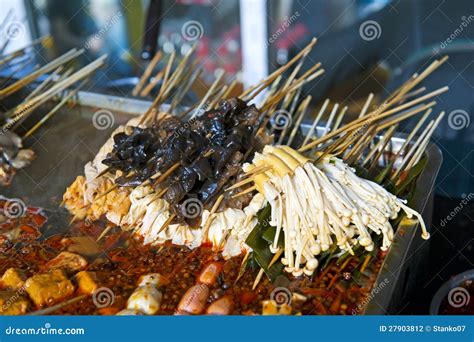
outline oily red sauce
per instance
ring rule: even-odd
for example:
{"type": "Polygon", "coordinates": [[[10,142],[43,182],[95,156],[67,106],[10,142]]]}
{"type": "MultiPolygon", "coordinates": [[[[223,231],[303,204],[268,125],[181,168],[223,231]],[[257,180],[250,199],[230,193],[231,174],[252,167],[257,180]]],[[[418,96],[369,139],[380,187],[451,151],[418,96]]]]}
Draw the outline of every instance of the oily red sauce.
{"type": "MultiPolygon", "coordinates": [[[[233,302],[233,314],[249,315],[262,313],[262,301],[270,299],[272,292],[277,287],[282,287],[305,296],[305,300],[295,300],[291,302],[292,312],[309,315],[324,314],[363,314],[361,305],[370,292],[384,256],[381,252],[363,268],[364,259],[353,257],[338,265],[334,260],[325,268],[316,272],[312,277],[305,276],[295,279],[288,275],[281,275],[273,285],[264,275],[256,288],[252,289],[259,268],[251,263],[242,276],[237,280],[243,257],[237,257],[225,260],[209,246],[202,246],[194,250],[184,247],[167,244],[160,246],[143,246],[140,240],[117,228],[112,228],[105,237],[98,241],[99,253],[93,256],[85,256],[89,263],[87,269],[96,273],[99,286],[111,289],[114,294],[114,301],[109,307],[98,308],[90,297],[57,310],[52,314],[69,315],[115,314],[126,307],[127,300],[137,286],[139,276],[150,273],[159,273],[169,278],[169,284],[160,289],[163,294],[162,304],[158,314],[165,315],[175,314],[177,306],[185,292],[195,284],[203,267],[212,261],[221,261],[224,265],[215,283],[210,286],[210,294],[207,300],[208,304],[225,295],[230,296],[233,302]]],[[[104,224],[79,222],[72,224],[67,233],[40,239],[42,229],[47,219],[39,209],[31,208],[26,211],[25,215],[17,219],[5,220],[0,226],[0,247],[2,251],[0,258],[0,275],[12,266],[21,269],[29,276],[46,271],[46,263],[68,247],[65,237],[88,235],[96,240],[104,229],[104,224]],[[28,226],[16,241],[10,241],[1,233],[18,226],[28,226]]],[[[4,207],[0,200],[0,208],[4,207]]]]}

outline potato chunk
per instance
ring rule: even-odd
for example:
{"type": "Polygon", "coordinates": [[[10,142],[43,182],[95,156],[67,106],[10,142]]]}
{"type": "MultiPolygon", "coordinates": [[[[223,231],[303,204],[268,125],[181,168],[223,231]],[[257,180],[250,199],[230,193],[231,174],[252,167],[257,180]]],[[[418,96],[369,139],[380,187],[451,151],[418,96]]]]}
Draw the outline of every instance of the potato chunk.
{"type": "Polygon", "coordinates": [[[52,304],[65,298],[73,294],[74,292],[74,285],[67,278],[62,270],[54,270],[49,273],[36,275],[28,279],[25,283],[25,287],[26,291],[35,304],[39,307],[43,306],[46,304],[52,304]]]}
{"type": "Polygon", "coordinates": [[[77,273],[75,277],[76,277],[77,284],[81,293],[88,294],[92,294],[96,290],[98,286],[96,282],[96,276],[94,272],[82,271],[77,273]]]}
{"type": "Polygon", "coordinates": [[[46,266],[49,270],[60,269],[64,270],[67,273],[74,273],[82,270],[86,268],[88,263],[83,257],[78,254],[64,251],[60,253],[60,254],[46,264],[46,266]]]}
{"type": "Polygon", "coordinates": [[[7,287],[12,289],[17,290],[23,287],[27,278],[23,271],[19,269],[14,268],[10,268],[6,270],[1,279],[3,283],[3,285],[7,287]]]}
{"type": "Polygon", "coordinates": [[[22,291],[0,291],[0,315],[21,315],[25,314],[28,308],[29,304],[28,299],[24,297],[22,291]]]}

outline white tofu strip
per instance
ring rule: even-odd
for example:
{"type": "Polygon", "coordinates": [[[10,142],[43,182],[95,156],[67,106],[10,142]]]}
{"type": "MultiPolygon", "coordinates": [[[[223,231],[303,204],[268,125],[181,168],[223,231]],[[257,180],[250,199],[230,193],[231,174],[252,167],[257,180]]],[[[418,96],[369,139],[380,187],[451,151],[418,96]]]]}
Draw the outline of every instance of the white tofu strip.
{"type": "Polygon", "coordinates": [[[263,195],[257,194],[243,210],[230,208],[212,215],[205,209],[202,214],[201,227],[193,228],[185,225],[173,224],[161,230],[170,215],[169,205],[165,200],[157,198],[150,187],[139,186],[132,191],[130,195],[131,206],[128,214],[123,217],[122,224],[125,229],[133,229],[136,234],[143,237],[145,244],[155,245],[170,241],[174,244],[187,246],[193,249],[200,246],[203,242],[208,241],[212,242],[215,248],[221,251],[224,257],[228,258],[239,255],[249,247],[244,244],[247,237],[257,223],[256,214],[266,205],[267,201],[263,195]],[[209,221],[209,226],[204,235],[204,228],[209,221]]]}

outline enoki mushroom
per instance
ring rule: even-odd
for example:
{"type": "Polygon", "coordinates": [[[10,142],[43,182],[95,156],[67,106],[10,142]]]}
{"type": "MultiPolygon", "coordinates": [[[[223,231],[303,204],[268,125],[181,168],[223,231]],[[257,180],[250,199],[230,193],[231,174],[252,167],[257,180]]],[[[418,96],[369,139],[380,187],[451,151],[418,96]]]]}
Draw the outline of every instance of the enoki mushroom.
{"type": "Polygon", "coordinates": [[[265,172],[251,175],[257,190],[264,195],[271,206],[271,225],[277,228],[270,250],[275,254],[278,249],[277,243],[282,233],[284,238],[284,256],[281,260],[286,270],[296,276],[304,274],[311,275],[318,266],[317,256],[323,251],[327,251],[335,241],[341,251],[347,251],[353,254],[353,248],[357,245],[361,245],[368,251],[374,250],[373,233],[383,236],[381,249],[386,250],[390,245],[395,234],[389,220],[396,219],[400,210],[404,211],[409,219],[414,216],[419,220],[423,239],[429,239],[429,234],[420,214],[407,206],[405,201],[390,193],[381,186],[375,183],[357,176],[352,168],[334,156],[325,156],[316,164],[288,146],[267,146],[263,149],[263,153],[256,153],[252,163],[243,165],[245,172],[251,173],[255,167],[265,168],[265,172]]]}

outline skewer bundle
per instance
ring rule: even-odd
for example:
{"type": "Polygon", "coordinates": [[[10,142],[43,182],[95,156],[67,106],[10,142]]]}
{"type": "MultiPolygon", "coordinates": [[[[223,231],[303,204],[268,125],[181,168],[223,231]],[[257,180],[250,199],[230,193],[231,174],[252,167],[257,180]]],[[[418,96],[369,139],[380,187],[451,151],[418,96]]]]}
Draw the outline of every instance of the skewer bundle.
{"type": "MultiPolygon", "coordinates": [[[[0,90],[0,99],[14,95],[44,74],[51,73],[41,82],[39,86],[29,93],[20,104],[4,113],[0,122],[2,134],[8,137],[14,137],[12,141],[19,141],[17,148],[22,148],[21,139],[14,133],[30,115],[42,105],[75,84],[80,82],[72,91],[64,95],[63,99],[51,110],[40,118],[38,122],[24,134],[22,138],[29,137],[35,132],[46,122],[86,84],[91,74],[104,64],[106,56],[101,57],[77,71],[65,67],[73,60],[83,53],[83,50],[73,49],[47,64],[34,70],[22,78],[11,83],[0,90]]],[[[17,169],[27,166],[34,157],[34,152],[30,150],[20,150],[15,154],[9,154],[4,151],[4,146],[0,146],[2,153],[0,160],[0,183],[8,185],[17,169]]],[[[38,40],[26,47],[0,58],[0,68],[9,66],[18,59],[24,57],[30,47],[47,39],[47,37],[38,40]]],[[[14,79],[14,74],[8,78],[7,83],[14,79]]]]}
{"type": "MultiPolygon", "coordinates": [[[[266,88],[271,87],[263,102],[259,104],[259,120],[254,132],[265,143],[252,146],[242,151],[244,157],[238,161],[242,171],[224,180],[210,200],[199,197],[184,197],[177,207],[182,208],[186,201],[193,199],[198,208],[199,223],[196,227],[179,220],[180,211],[172,210],[169,200],[176,190],[169,185],[187,184],[184,172],[202,158],[212,156],[217,146],[201,146],[201,152],[188,160],[168,162],[168,167],[145,177],[139,185],[121,185],[116,182],[124,177],[135,177],[143,171],[116,170],[101,163],[107,155],[114,156],[116,149],[112,138],[105,144],[93,162],[86,166],[86,178],[79,179],[64,194],[65,206],[79,219],[91,214],[90,210],[103,200],[109,204],[97,211],[92,218],[96,219],[105,214],[109,220],[128,229],[133,229],[149,243],[159,244],[168,240],[194,248],[208,240],[226,256],[236,255],[249,248],[244,241],[258,222],[257,213],[267,205],[271,206],[271,225],[277,229],[273,242],[269,247],[277,259],[283,254],[282,262],[293,275],[312,274],[318,265],[317,255],[335,243],[344,251],[352,252],[357,244],[370,251],[375,248],[371,233],[383,235],[382,248],[387,249],[393,239],[393,228],[390,223],[402,209],[407,216],[419,218],[424,238],[429,237],[420,215],[408,207],[406,203],[376,183],[359,177],[352,167],[361,166],[372,172],[377,168],[399,123],[422,112],[425,121],[436,102],[429,100],[447,91],[447,86],[420,96],[423,91],[414,88],[447,59],[436,60],[423,72],[416,74],[376,108],[370,107],[374,96],[370,94],[356,120],[343,124],[348,108],[334,104],[322,134],[313,139],[315,129],[329,107],[329,100],[325,101],[303,141],[297,141],[301,124],[312,97],[301,98],[302,86],[320,76],[324,71],[317,63],[301,76],[297,75],[306,56],[317,41],[313,41],[288,63],[239,96],[247,105],[266,88]],[[269,127],[273,114],[281,110],[290,114],[290,122],[274,139],[278,146],[270,146],[267,133],[275,130],[269,127]],[[120,212],[111,212],[110,208],[119,194],[130,197],[129,204],[120,206],[120,212]],[[281,75],[295,65],[285,83],[281,75]],[[103,183],[112,184],[105,192],[99,189],[103,183]],[[284,247],[277,245],[281,234],[284,238],[284,247]],[[242,202],[233,208],[233,200],[242,202]]],[[[177,87],[183,73],[187,64],[183,62],[173,74],[168,66],[164,71],[163,82],[159,94],[148,111],[140,119],[134,119],[113,134],[133,132],[135,128],[148,129],[155,127],[158,135],[165,135],[165,145],[182,132],[163,132],[172,116],[159,110],[159,105],[170,96],[172,87],[177,87]]],[[[400,166],[394,159],[389,161],[388,178],[393,180],[419,161],[435,128],[442,118],[442,114],[426,127],[423,134],[414,145],[405,144],[395,157],[405,156],[400,166]]],[[[187,134],[192,134],[194,120],[217,115],[214,108],[230,87],[223,84],[220,74],[205,96],[188,110],[178,115],[191,117],[186,129],[187,134]]],[[[143,165],[147,166],[164,162],[162,155],[152,155],[143,165]]],[[[409,136],[410,141],[422,127],[421,123],[409,136]]],[[[174,98],[171,108],[178,109],[178,104],[174,98]]]]}

